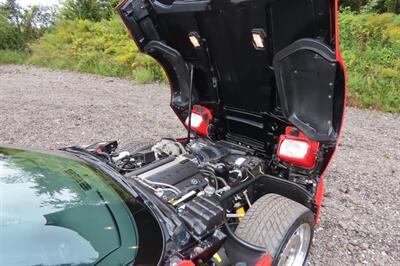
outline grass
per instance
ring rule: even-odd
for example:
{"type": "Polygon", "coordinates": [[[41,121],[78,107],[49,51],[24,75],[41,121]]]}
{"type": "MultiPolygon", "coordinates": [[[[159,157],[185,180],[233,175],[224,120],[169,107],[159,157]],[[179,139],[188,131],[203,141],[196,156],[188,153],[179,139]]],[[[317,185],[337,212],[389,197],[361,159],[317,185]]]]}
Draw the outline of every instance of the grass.
{"type": "Polygon", "coordinates": [[[26,63],[29,57],[29,55],[27,52],[21,51],[4,50],[0,50],[0,64],[22,64],[26,63]]]}
{"type": "Polygon", "coordinates": [[[348,99],[348,104],[352,106],[379,110],[387,112],[400,113],[400,15],[396,15],[389,13],[379,14],[365,13],[357,14],[347,11],[343,11],[339,16],[340,43],[343,60],[347,71],[348,99]]]}

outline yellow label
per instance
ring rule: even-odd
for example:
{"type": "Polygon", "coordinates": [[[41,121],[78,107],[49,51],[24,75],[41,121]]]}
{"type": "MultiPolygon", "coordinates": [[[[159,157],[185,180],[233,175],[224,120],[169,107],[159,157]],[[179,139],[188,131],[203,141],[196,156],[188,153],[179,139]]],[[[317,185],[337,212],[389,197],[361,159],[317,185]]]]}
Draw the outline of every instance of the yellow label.
{"type": "Polygon", "coordinates": [[[213,256],[213,257],[216,261],[217,263],[221,263],[222,261],[222,259],[218,253],[215,253],[213,256]]]}
{"type": "MultiPolygon", "coordinates": [[[[236,214],[240,215],[244,215],[245,213],[245,211],[243,207],[242,207],[240,209],[239,207],[236,211],[236,214]]],[[[238,218],[238,219],[241,223],[242,219],[242,218],[238,218]]]]}

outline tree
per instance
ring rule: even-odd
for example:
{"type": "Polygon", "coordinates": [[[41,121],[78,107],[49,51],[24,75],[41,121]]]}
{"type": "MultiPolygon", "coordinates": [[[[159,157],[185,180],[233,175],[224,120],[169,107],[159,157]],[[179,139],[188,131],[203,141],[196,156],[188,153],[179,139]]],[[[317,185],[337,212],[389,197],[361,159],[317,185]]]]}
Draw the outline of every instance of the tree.
{"type": "Polygon", "coordinates": [[[61,12],[61,16],[63,19],[72,20],[80,19],[83,20],[89,20],[97,22],[103,19],[110,19],[114,13],[114,7],[118,4],[119,0],[66,0],[63,8],[61,12]]]}
{"type": "Polygon", "coordinates": [[[393,0],[392,9],[393,13],[398,14],[400,13],[400,1],[398,0],[393,0]]]}
{"type": "Polygon", "coordinates": [[[20,14],[21,7],[17,4],[15,0],[8,0],[0,6],[0,49],[6,49],[19,50],[24,48],[25,46],[24,38],[21,27],[21,12],[20,14]]]}
{"type": "Polygon", "coordinates": [[[25,48],[27,42],[33,39],[39,38],[47,29],[53,25],[56,11],[56,7],[47,7],[35,5],[28,8],[23,8],[17,4],[16,0],[8,0],[1,4],[0,5],[0,49],[20,50],[25,48]]]}
{"type": "Polygon", "coordinates": [[[6,0],[4,4],[0,5],[0,9],[3,15],[4,16],[8,19],[10,23],[12,23],[18,27],[19,29],[21,17],[21,6],[17,4],[16,0],[6,0]]]}
{"type": "Polygon", "coordinates": [[[1,10],[0,17],[0,50],[7,49],[16,50],[20,50],[24,48],[25,44],[23,36],[15,24],[10,23],[7,18],[1,10]]]}
{"type": "Polygon", "coordinates": [[[387,12],[392,12],[398,14],[399,14],[400,10],[400,0],[341,0],[340,3],[340,7],[343,8],[348,8],[353,11],[359,11],[357,12],[364,10],[368,12],[382,13],[387,12]]]}
{"type": "Polygon", "coordinates": [[[24,34],[27,41],[38,38],[49,28],[54,24],[56,11],[57,9],[54,7],[48,7],[35,5],[21,11],[21,25],[23,29],[24,34]]]}

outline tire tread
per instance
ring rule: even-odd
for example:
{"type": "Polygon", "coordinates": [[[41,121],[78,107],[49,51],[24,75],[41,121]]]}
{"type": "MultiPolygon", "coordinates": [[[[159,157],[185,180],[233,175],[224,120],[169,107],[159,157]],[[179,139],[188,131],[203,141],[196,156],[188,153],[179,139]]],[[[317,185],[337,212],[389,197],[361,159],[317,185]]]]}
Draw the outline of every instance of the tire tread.
{"type": "Polygon", "coordinates": [[[308,208],[292,200],[277,194],[266,194],[255,202],[249,209],[236,229],[235,234],[244,240],[248,242],[261,247],[265,247],[271,256],[275,256],[290,227],[292,226],[296,219],[305,213],[310,211],[308,208]]]}

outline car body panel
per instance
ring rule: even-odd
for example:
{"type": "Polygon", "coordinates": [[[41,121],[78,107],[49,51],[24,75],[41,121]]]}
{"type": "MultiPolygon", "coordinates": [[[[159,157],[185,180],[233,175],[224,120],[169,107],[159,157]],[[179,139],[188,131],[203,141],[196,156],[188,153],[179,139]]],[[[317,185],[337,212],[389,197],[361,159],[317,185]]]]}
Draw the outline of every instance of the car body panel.
{"type": "Polygon", "coordinates": [[[315,214],[317,223],[322,199],[324,175],[335,152],[344,120],[346,101],[346,74],[340,53],[338,25],[338,0],[270,0],[240,1],[218,0],[180,1],[168,0],[150,1],[145,4],[136,0],[122,0],[117,10],[136,44],[140,50],[156,59],[166,71],[171,87],[171,107],[183,123],[188,115],[189,104],[190,72],[193,67],[193,104],[198,104],[209,108],[215,118],[215,125],[220,131],[220,138],[248,146],[270,158],[276,153],[277,140],[285,131],[287,127],[294,126],[301,130],[310,140],[320,142],[323,150],[322,159],[314,171],[317,176],[317,185],[314,191],[315,214]],[[252,35],[255,31],[265,38],[265,47],[258,49],[252,41],[252,35]],[[191,35],[197,38],[202,47],[194,47],[190,40],[191,35]]]}
{"type": "Polygon", "coordinates": [[[0,238],[8,241],[0,241],[0,265],[47,265],[86,264],[109,265],[110,260],[122,265],[131,264],[137,254],[138,248],[138,230],[133,216],[121,196],[130,196],[123,192],[102,173],[90,167],[83,162],[73,157],[57,153],[25,150],[21,149],[0,147],[0,198],[2,210],[0,216],[1,227],[0,238]]]}
{"type": "Polygon", "coordinates": [[[139,0],[124,0],[117,9],[141,51],[145,52],[160,62],[169,77],[172,91],[171,106],[182,121],[186,118],[189,104],[190,66],[193,66],[193,102],[212,109],[214,117],[220,121],[219,126],[224,136],[250,144],[259,143],[267,146],[270,141],[267,136],[275,116],[302,130],[310,139],[322,142],[335,143],[339,133],[344,111],[345,94],[344,69],[338,58],[335,1],[331,0],[310,1],[306,0],[283,0],[231,1],[226,0],[202,1],[150,1],[144,5],[139,0]],[[263,32],[265,43],[263,49],[256,49],[252,41],[252,32],[263,32]],[[197,36],[200,47],[194,47],[190,40],[190,36],[197,36]]]}

